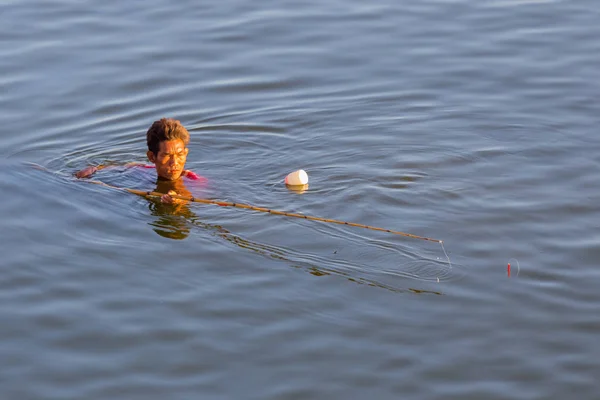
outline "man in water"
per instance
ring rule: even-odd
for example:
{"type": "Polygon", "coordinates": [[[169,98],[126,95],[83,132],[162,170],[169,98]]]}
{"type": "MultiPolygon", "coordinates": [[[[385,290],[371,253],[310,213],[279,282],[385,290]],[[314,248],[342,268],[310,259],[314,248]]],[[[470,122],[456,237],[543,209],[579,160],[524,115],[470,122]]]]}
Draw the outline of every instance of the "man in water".
{"type": "MultiPolygon", "coordinates": [[[[186,159],[189,151],[187,147],[190,137],[189,132],[177,119],[163,118],[154,122],[146,133],[148,149],[147,153],[148,160],[155,165],[152,166],[136,163],[125,164],[129,167],[155,168],[158,179],[157,184],[159,188],[184,188],[179,179],[184,178],[195,180],[204,179],[191,171],[185,169],[186,159]]],[[[109,166],[99,165],[101,166],[90,166],[74,174],[78,178],[89,178],[96,172],[109,166]]],[[[179,192],[171,189],[161,197],[161,202],[168,204],[182,204],[186,201],[172,198],[179,192]]],[[[184,195],[189,193],[178,193],[184,195]]]]}

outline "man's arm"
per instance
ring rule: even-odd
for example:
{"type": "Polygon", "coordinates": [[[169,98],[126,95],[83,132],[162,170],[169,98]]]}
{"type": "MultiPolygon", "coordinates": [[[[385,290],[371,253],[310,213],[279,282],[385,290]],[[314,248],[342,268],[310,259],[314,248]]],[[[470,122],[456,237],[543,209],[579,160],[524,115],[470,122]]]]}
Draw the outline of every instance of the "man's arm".
{"type": "MultiPolygon", "coordinates": [[[[108,165],[90,166],[83,169],[74,173],[74,176],[79,179],[92,177],[91,176],[99,170],[107,168],[119,166],[116,164],[110,164],[108,165]]],[[[131,162],[124,165],[127,168],[139,165],[145,166],[145,164],[137,162],[131,162]]]]}

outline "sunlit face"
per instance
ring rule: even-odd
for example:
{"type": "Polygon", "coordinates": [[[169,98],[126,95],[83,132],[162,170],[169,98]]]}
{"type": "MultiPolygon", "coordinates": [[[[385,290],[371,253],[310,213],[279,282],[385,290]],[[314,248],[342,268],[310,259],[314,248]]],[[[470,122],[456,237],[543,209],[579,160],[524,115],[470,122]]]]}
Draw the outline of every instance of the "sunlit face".
{"type": "Polygon", "coordinates": [[[159,150],[157,154],[155,154],[151,151],[147,152],[148,159],[155,164],[157,173],[160,178],[168,180],[176,180],[180,177],[184,170],[187,155],[189,150],[185,146],[184,142],[180,139],[161,141],[159,145],[159,150]]]}

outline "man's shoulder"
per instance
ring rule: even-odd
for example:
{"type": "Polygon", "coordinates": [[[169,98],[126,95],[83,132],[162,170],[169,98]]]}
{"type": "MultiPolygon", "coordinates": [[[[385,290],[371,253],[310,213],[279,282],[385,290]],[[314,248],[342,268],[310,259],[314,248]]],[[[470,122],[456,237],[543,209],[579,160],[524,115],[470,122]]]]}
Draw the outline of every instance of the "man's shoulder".
{"type": "Polygon", "coordinates": [[[185,170],[184,172],[184,176],[189,179],[191,180],[198,181],[201,183],[203,183],[207,182],[207,178],[204,177],[190,170],[185,170]]]}

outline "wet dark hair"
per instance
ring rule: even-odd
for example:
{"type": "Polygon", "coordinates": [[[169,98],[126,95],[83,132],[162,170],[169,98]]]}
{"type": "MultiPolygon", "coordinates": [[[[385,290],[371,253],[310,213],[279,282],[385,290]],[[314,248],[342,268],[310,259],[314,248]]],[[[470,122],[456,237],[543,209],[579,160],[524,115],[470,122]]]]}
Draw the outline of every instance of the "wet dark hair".
{"type": "Polygon", "coordinates": [[[179,139],[183,141],[186,146],[189,142],[190,135],[186,128],[177,120],[169,118],[163,118],[154,122],[147,132],[147,142],[148,150],[156,155],[159,150],[160,142],[179,139]]]}

